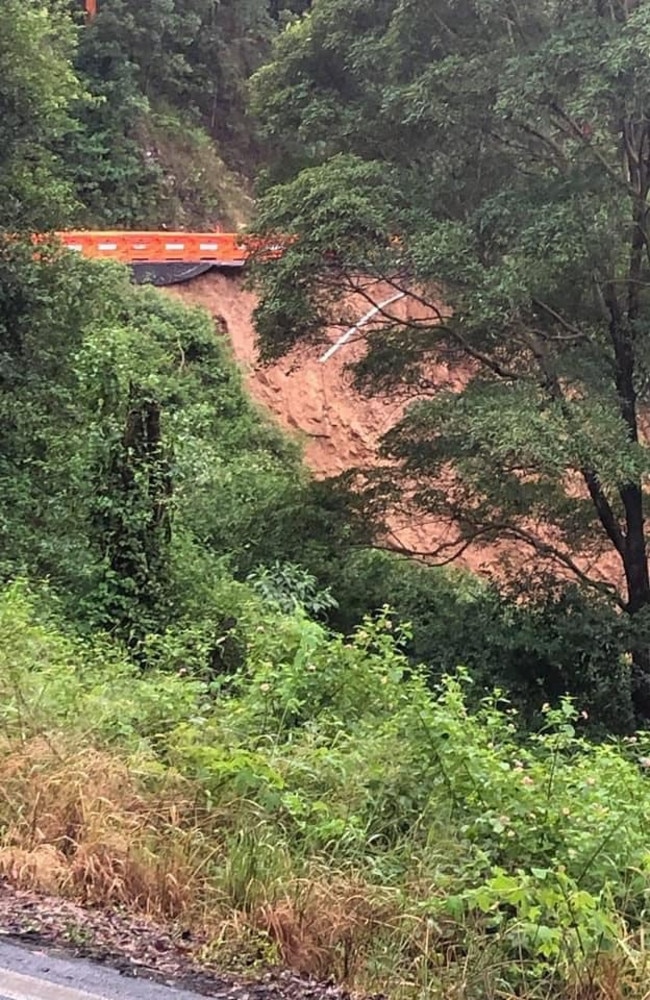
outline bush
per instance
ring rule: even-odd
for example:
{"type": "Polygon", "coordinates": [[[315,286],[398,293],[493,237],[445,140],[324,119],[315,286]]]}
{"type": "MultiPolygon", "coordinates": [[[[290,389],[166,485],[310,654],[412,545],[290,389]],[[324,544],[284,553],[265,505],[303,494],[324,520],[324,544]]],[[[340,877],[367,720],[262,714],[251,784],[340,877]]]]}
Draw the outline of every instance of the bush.
{"type": "Polygon", "coordinates": [[[166,672],[140,675],[120,648],[104,638],[88,643],[66,636],[18,584],[0,596],[2,679],[0,769],[13,794],[0,802],[0,827],[5,830],[0,869],[33,886],[49,878],[79,898],[139,908],[203,928],[216,957],[266,954],[320,975],[345,975],[356,988],[472,997],[526,995],[566,996],[568,990],[625,980],[628,996],[644,989],[641,929],[646,915],[650,797],[645,771],[650,752],[648,736],[596,745],[579,735],[585,721],[568,700],[544,709],[542,730],[526,737],[517,729],[515,712],[498,692],[469,710],[467,673],[444,677],[434,691],[399,649],[409,637],[394,629],[389,616],[367,621],[348,639],[332,636],[313,620],[271,612],[243,588],[234,588],[247,650],[244,665],[211,696],[205,684],[166,672]],[[101,804],[84,787],[99,760],[105,777],[101,804]],[[50,810],[33,839],[39,784],[50,810]],[[56,853],[56,878],[36,863],[46,849],[56,853]],[[61,853],[60,845],[73,829],[76,840],[61,853]]]}
{"type": "Polygon", "coordinates": [[[214,634],[219,622],[201,615],[199,595],[206,590],[194,570],[198,558],[209,581],[219,580],[226,568],[243,578],[258,565],[292,561],[292,555],[308,549],[323,558],[341,544],[345,514],[342,508],[327,512],[303,467],[299,451],[247,398],[238,369],[209,317],[149,288],[133,289],[124,270],[56,254],[34,263],[31,251],[19,245],[5,283],[6,299],[16,303],[10,325],[16,341],[9,354],[4,398],[0,517],[1,573],[6,581],[19,573],[33,579],[49,579],[80,628],[115,628],[135,649],[147,634],[187,620],[191,610],[196,625],[214,634]]]}
{"type": "Polygon", "coordinates": [[[405,649],[412,662],[424,665],[432,684],[461,665],[467,668],[475,682],[475,689],[481,697],[497,686],[504,689],[517,707],[526,727],[541,725],[540,708],[546,702],[556,703],[563,695],[570,694],[588,714],[591,728],[597,733],[631,733],[637,724],[631,702],[631,680],[628,654],[643,623],[632,623],[608,604],[568,586],[546,595],[511,596],[473,574],[455,569],[429,567],[382,552],[364,550],[340,559],[334,572],[323,576],[337,600],[338,610],[331,615],[332,625],[349,632],[365,614],[373,613],[385,605],[392,607],[397,622],[408,623],[413,634],[405,649]]]}

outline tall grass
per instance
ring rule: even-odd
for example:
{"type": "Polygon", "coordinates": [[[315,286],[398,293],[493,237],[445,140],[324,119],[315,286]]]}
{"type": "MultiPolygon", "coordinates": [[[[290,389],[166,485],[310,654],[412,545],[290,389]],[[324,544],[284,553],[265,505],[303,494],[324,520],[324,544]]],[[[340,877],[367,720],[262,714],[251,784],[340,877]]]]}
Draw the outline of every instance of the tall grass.
{"type": "Polygon", "coordinates": [[[157,639],[159,669],[143,674],[106,638],[82,643],[37,613],[24,587],[14,585],[0,596],[0,871],[18,885],[51,891],[91,905],[113,905],[200,931],[204,958],[221,965],[251,968],[274,961],[323,977],[336,976],[359,990],[458,998],[645,995],[645,931],[650,873],[650,789],[646,772],[647,740],[593,746],[579,736],[580,708],[566,702],[547,710],[545,731],[522,737],[510,709],[496,696],[473,715],[466,708],[463,671],[433,692],[405,666],[389,617],[365,624],[349,642],[305,620],[263,612],[253,598],[240,609],[247,649],[247,667],[229,680],[210,685],[164,670],[165,636],[157,639]]]}

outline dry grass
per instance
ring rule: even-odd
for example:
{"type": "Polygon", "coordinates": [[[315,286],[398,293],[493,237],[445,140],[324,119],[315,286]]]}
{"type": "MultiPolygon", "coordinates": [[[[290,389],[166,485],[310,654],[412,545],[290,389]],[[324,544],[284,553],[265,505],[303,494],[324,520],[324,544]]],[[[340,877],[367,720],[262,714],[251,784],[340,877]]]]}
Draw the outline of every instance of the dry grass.
{"type": "Polygon", "coordinates": [[[43,891],[94,906],[120,906],[161,921],[181,920],[210,942],[210,957],[243,955],[243,961],[275,959],[301,972],[353,981],[360,977],[374,941],[391,930],[400,918],[400,907],[393,893],[371,888],[359,878],[314,870],[312,877],[294,877],[286,870],[269,872],[268,880],[259,872],[247,906],[231,894],[223,826],[223,817],[209,817],[197,808],[197,789],[188,781],[147,777],[117,755],[92,748],[72,748],[64,741],[38,738],[20,745],[0,746],[0,872],[19,888],[43,891]]]}
{"type": "Polygon", "coordinates": [[[283,964],[304,972],[323,977],[330,975],[345,981],[356,981],[361,975],[365,962],[377,939],[395,928],[400,919],[400,908],[394,892],[390,890],[382,891],[352,876],[329,876],[323,873],[308,880],[297,880],[282,898],[263,904],[254,916],[256,924],[275,944],[283,964]]]}
{"type": "MultiPolygon", "coordinates": [[[[353,872],[334,873],[313,863],[299,874],[291,868],[291,860],[251,826],[242,857],[233,848],[232,832],[248,822],[245,802],[239,815],[207,813],[198,808],[199,790],[188,781],[158,773],[106,751],[71,746],[63,739],[40,739],[0,746],[0,872],[18,887],[58,895],[88,906],[123,907],[130,913],[191,927],[196,941],[204,941],[203,957],[227,967],[274,962],[322,978],[333,977],[363,991],[389,990],[393,997],[421,995],[450,998],[503,997],[508,993],[499,986],[501,955],[487,940],[462,934],[456,926],[441,927],[428,920],[416,903],[431,899],[432,885],[409,885],[409,909],[396,889],[373,886],[353,872]],[[256,856],[261,843],[260,857],[269,859],[266,869],[256,856]]],[[[645,999],[646,969],[621,956],[604,963],[565,992],[573,1000],[617,1000],[625,996],[645,999]]]]}
{"type": "Polygon", "coordinates": [[[0,757],[0,821],[2,832],[0,843],[0,871],[20,887],[55,892],[89,905],[122,905],[160,919],[176,918],[191,911],[204,893],[197,849],[196,812],[191,788],[180,781],[158,783],[149,793],[143,780],[137,777],[120,757],[90,748],[71,750],[64,744],[37,739],[5,751],[0,757]]]}

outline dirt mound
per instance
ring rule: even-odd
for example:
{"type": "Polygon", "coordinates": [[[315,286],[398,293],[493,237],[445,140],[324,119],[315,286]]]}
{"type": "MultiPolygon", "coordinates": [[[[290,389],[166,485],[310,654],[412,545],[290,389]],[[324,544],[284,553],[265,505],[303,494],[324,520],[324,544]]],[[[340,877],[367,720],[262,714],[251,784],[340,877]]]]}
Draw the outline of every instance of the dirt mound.
{"type": "MultiPolygon", "coordinates": [[[[185,284],[165,290],[192,304],[206,307],[229,336],[236,359],[242,367],[251,396],[273,414],[284,429],[297,435],[303,444],[306,462],[317,477],[331,477],[355,467],[370,466],[377,462],[377,445],[382,436],[403,414],[405,403],[396,399],[364,398],[354,391],[345,366],[364,350],[362,337],[354,337],[324,363],[319,349],[301,349],[269,367],[258,364],[252,315],[257,302],[255,294],[244,287],[241,277],[212,271],[185,284]]],[[[456,541],[454,529],[436,520],[395,516],[390,526],[389,544],[415,552],[430,552],[433,548],[456,541]]],[[[469,546],[456,557],[456,564],[477,572],[492,573],[531,562],[529,546],[509,543],[487,547],[469,546]]],[[[384,317],[412,320],[432,318],[430,310],[415,298],[405,297],[383,309],[384,317]]],[[[583,571],[604,580],[618,579],[619,561],[610,554],[596,558],[575,559],[583,571]]],[[[430,373],[430,381],[437,387],[461,388],[467,373],[440,365],[430,373]]],[[[369,312],[368,300],[361,295],[350,295],[345,311],[355,323],[369,312]]],[[[369,290],[377,303],[390,298],[395,289],[378,283],[369,290]]],[[[329,330],[328,339],[335,344],[344,327],[329,330]]]]}

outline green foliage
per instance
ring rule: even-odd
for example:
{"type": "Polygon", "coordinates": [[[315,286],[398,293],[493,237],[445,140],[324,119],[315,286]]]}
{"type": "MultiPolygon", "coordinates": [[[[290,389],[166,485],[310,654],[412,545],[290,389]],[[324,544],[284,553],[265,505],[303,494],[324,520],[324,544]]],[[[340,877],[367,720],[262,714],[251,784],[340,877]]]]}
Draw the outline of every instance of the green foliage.
{"type": "MultiPolygon", "coordinates": [[[[50,578],[80,622],[117,628],[134,643],[193,614],[200,633],[216,642],[220,613],[211,606],[210,594],[226,567],[243,577],[261,563],[296,560],[304,550],[322,561],[338,545],[345,546],[345,509],[332,503],[330,514],[302,468],[298,450],[247,400],[238,370],[208,316],[147,288],[133,289],[121,267],[97,266],[66,254],[33,262],[29,248],[16,247],[6,259],[5,312],[7,316],[0,472],[0,564],[5,578],[20,572],[34,578],[50,578]],[[205,584],[190,570],[202,564],[205,584]]],[[[323,600],[315,592],[305,593],[313,604],[323,600]]]]}
{"type": "Polygon", "coordinates": [[[338,606],[329,588],[319,589],[318,582],[314,576],[298,565],[276,561],[272,566],[261,566],[248,575],[247,580],[266,602],[283,612],[290,613],[300,609],[315,617],[319,617],[325,612],[338,606]]]}
{"type": "Polygon", "coordinates": [[[525,726],[534,728],[540,724],[539,709],[544,702],[555,702],[569,693],[589,716],[589,727],[598,732],[632,733],[636,724],[631,699],[631,674],[628,649],[646,641],[643,621],[633,622],[616,612],[607,602],[583,595],[576,587],[557,588],[535,600],[529,596],[522,601],[517,593],[503,592],[470,572],[426,566],[392,555],[367,549],[348,553],[342,560],[330,564],[335,573],[323,577],[331,586],[339,607],[330,617],[333,627],[351,632],[363,616],[390,605],[396,622],[409,623],[412,633],[405,650],[411,662],[425,665],[431,684],[463,664],[474,680],[473,701],[497,686],[507,692],[525,726]]]}
{"type": "MultiPolygon", "coordinates": [[[[209,94],[213,113],[236,96],[272,28],[264,3],[160,2],[150,9],[123,0],[104,0],[98,19],[77,34],[65,3],[33,1],[7,7],[0,81],[6,104],[0,170],[8,237],[0,246],[0,574],[5,581],[19,574],[51,581],[78,628],[110,627],[155,662],[165,647],[198,674],[211,676],[239,661],[237,628],[218,597],[226,568],[243,578],[261,564],[322,564],[350,542],[345,500],[310,482],[297,450],[247,401],[240,377],[208,319],[148,290],[132,290],[122,269],[96,266],[43,243],[37,258],[30,240],[33,230],[64,224],[77,191],[76,217],[86,224],[197,224],[227,214],[241,222],[248,208],[199,122],[207,107],[195,106],[192,124],[175,111],[173,102],[209,94]],[[190,571],[201,565],[202,580],[190,571]]],[[[293,573],[300,597],[315,614],[332,605],[327,594],[300,565],[293,573]]]]}
{"type": "MultiPolygon", "coordinates": [[[[356,370],[359,385],[369,391],[425,394],[383,441],[382,456],[392,461],[371,477],[368,499],[373,515],[409,498],[409,513],[451,522],[461,531],[457,548],[506,540],[531,554],[528,576],[537,585],[548,567],[607,594],[632,615],[650,605],[650,585],[644,532],[648,455],[644,418],[648,365],[647,234],[650,176],[642,151],[648,140],[646,101],[649,66],[645,48],[650,12],[646,3],[620,8],[580,0],[575,5],[501,2],[456,4],[320,0],[305,17],[289,24],[277,41],[273,60],[255,76],[253,105],[275,157],[258,213],[262,233],[290,232],[297,237],[283,258],[260,266],[262,301],[256,319],[266,355],[282,354],[300,339],[318,337],[336,318],[342,293],[353,287],[373,296],[369,279],[389,279],[394,290],[415,291],[426,320],[387,323],[368,336],[368,352],[356,370]],[[450,388],[439,387],[436,363],[456,365],[460,380],[450,388]],[[605,551],[613,557],[605,581],[590,568],[605,551]]],[[[635,704],[641,718],[650,715],[647,650],[636,648],[635,704]]],[[[431,545],[432,554],[449,559],[455,549],[431,545]]]]}
{"type": "MultiPolygon", "coordinates": [[[[367,991],[477,998],[534,994],[547,999],[595,982],[604,955],[635,984],[647,911],[648,737],[605,738],[632,729],[633,651],[646,647],[645,615],[625,616],[576,590],[553,588],[538,602],[523,602],[465,574],[417,566],[367,549],[374,527],[341,485],[311,482],[296,447],[251,404],[226,346],[208,317],[148,288],[133,289],[125,272],[11,237],[0,249],[0,768],[12,752],[71,747],[113,754],[138,788],[163,794],[167,817],[179,783],[188,793],[192,848],[200,858],[201,883],[247,933],[245,950],[287,960],[272,908],[279,901],[303,933],[318,915],[331,924],[313,948],[326,974],[357,976],[367,991]],[[335,906],[357,917],[333,932],[335,906]],[[584,738],[595,722],[600,744],[584,738]]],[[[517,367],[516,376],[472,377],[461,393],[412,409],[385,447],[400,458],[419,505],[435,510],[443,498],[430,481],[453,460],[461,485],[448,495],[474,517],[559,514],[574,539],[594,536],[590,505],[563,487],[567,470],[598,468],[593,488],[631,502],[624,489],[646,475],[646,455],[629,434],[601,363],[610,354],[601,320],[588,313],[588,350],[535,317],[572,395],[564,403],[533,378],[518,335],[532,297],[549,291],[557,315],[585,325],[584,259],[623,259],[614,198],[602,209],[602,177],[579,138],[557,137],[568,165],[539,167],[539,135],[524,152],[494,146],[481,116],[510,140],[516,121],[563,73],[568,51],[577,50],[587,74],[571,96],[582,119],[616,90],[644,28],[643,11],[577,34],[577,14],[521,9],[522,22],[503,28],[500,5],[463,8],[450,42],[443,8],[362,0],[320,0],[303,19],[304,3],[270,5],[288,26],[275,63],[259,74],[257,101],[276,140],[287,123],[296,129],[260,210],[262,226],[300,235],[269,273],[259,320],[270,355],[317,331],[338,299],[341,275],[409,270],[428,294],[443,281],[456,311],[448,329],[412,330],[415,353],[444,340],[517,367]],[[602,88],[603,60],[617,71],[602,88]]],[[[87,218],[119,223],[164,217],[192,221],[220,211],[217,186],[197,194],[219,160],[198,125],[186,139],[175,107],[187,100],[195,120],[237,146],[243,83],[270,37],[266,3],[158,0],[145,9],[129,0],[106,0],[77,57],[86,95],[73,72],[74,30],[58,5],[10,1],[0,53],[0,85],[8,107],[0,163],[6,232],[63,223],[75,188],[87,218]],[[183,177],[172,161],[182,143],[201,160],[183,177]]],[[[393,363],[399,329],[383,340],[382,385],[398,375],[417,387],[418,356],[393,363]]],[[[372,484],[373,514],[400,483],[372,484]]],[[[172,851],[188,817],[173,810],[172,851]]],[[[40,825],[38,848],[62,845],[40,825]]],[[[643,83],[645,53],[640,41],[634,69],[643,83]]],[[[642,355],[641,302],[633,347],[642,355]]],[[[372,351],[361,375],[377,378],[372,351]]],[[[0,854],[16,834],[7,824],[0,854]]]]}
{"type": "Polygon", "coordinates": [[[304,13],[310,9],[311,5],[311,0],[270,0],[269,5],[269,12],[272,17],[276,19],[289,15],[299,15],[304,13]]]}
{"type": "Polygon", "coordinates": [[[172,675],[153,671],[145,684],[139,680],[137,670],[118,646],[99,636],[91,643],[63,631],[58,623],[60,609],[50,595],[41,595],[39,615],[34,614],[34,598],[24,583],[19,582],[4,591],[0,609],[0,634],[2,638],[2,666],[0,673],[3,706],[2,721],[4,734],[19,733],[25,739],[42,732],[53,732],[72,727],[85,740],[97,744],[126,743],[135,751],[141,738],[157,741],[192,712],[204,689],[200,682],[187,679],[183,682],[172,675]],[[39,662],[40,669],[32,669],[39,662]]]}
{"type": "Polygon", "coordinates": [[[89,97],[75,106],[75,130],[61,152],[69,182],[76,192],[79,204],[75,217],[76,225],[91,227],[157,228],[162,199],[160,191],[164,178],[164,171],[138,140],[149,110],[149,104],[140,93],[129,69],[119,63],[106,71],[106,77],[99,80],[92,79],[90,67],[99,65],[91,52],[88,57],[88,66],[83,45],[79,57],[79,71],[89,97]]]}
{"type": "Polygon", "coordinates": [[[74,107],[75,129],[60,153],[80,204],[76,214],[79,224],[151,228],[178,227],[210,228],[218,223],[242,224],[249,213],[244,181],[225,168],[224,156],[232,166],[248,168],[257,154],[253,133],[246,120],[244,102],[247,79],[268,52],[273,28],[264,0],[154,0],[145,6],[136,0],[103,0],[97,17],[81,31],[75,64],[87,95],[74,107]]]}
{"type": "Polygon", "coordinates": [[[245,600],[246,663],[213,700],[202,682],[158,672],[141,675],[107,639],[83,643],[67,636],[18,584],[0,596],[1,718],[6,739],[59,732],[83,745],[113,746],[151,774],[179,774],[194,783],[201,802],[201,834],[212,828],[223,862],[210,868],[209,877],[236,909],[254,914],[257,903],[277,891],[285,900],[291,881],[310,871],[346,872],[370,903],[375,892],[391,900],[391,920],[363,952],[365,985],[386,989],[399,982],[409,994],[425,988],[443,991],[464,982],[464,996],[507,996],[525,987],[527,995],[562,996],[570,984],[598,975],[596,961],[602,954],[632,971],[638,955],[629,934],[646,916],[648,792],[645,770],[647,737],[593,746],[580,735],[581,711],[566,700],[545,709],[542,731],[524,738],[516,730],[514,713],[498,695],[484,699],[475,712],[467,710],[467,675],[447,676],[432,692],[398,649],[406,637],[392,628],[389,617],[366,621],[349,640],[332,637],[316,623],[263,610],[250,595],[245,600]],[[466,960],[473,962],[468,983],[466,960]]]}
{"type": "Polygon", "coordinates": [[[97,270],[65,254],[34,260],[32,246],[12,242],[5,247],[2,257],[0,324],[3,360],[0,432],[2,443],[0,466],[0,560],[4,576],[25,570],[46,577],[52,570],[60,581],[72,561],[81,580],[85,574],[84,557],[78,552],[79,510],[72,497],[89,488],[80,472],[77,444],[83,432],[78,423],[81,401],[75,371],[75,359],[86,329],[104,318],[107,323],[117,302],[110,300],[116,289],[115,282],[105,282],[97,270]]]}
{"type": "Polygon", "coordinates": [[[148,99],[154,98],[201,113],[217,132],[224,132],[233,121],[237,104],[241,107],[243,83],[260,58],[269,39],[271,26],[263,0],[244,0],[220,2],[213,0],[154,0],[146,10],[134,0],[104,0],[100,13],[87,33],[82,50],[89,57],[92,52],[116,71],[118,66],[132,74],[142,94],[148,99]],[[227,107],[227,120],[219,119],[227,107]]]}
{"type": "Polygon", "coordinates": [[[48,230],[61,223],[69,215],[73,203],[70,190],[63,179],[61,165],[56,154],[57,147],[73,128],[70,107],[73,99],[80,96],[81,89],[72,67],[75,44],[73,25],[65,13],[65,4],[8,0],[3,6],[3,28],[0,43],[0,201],[2,207],[0,230],[4,232],[48,230]]]}

